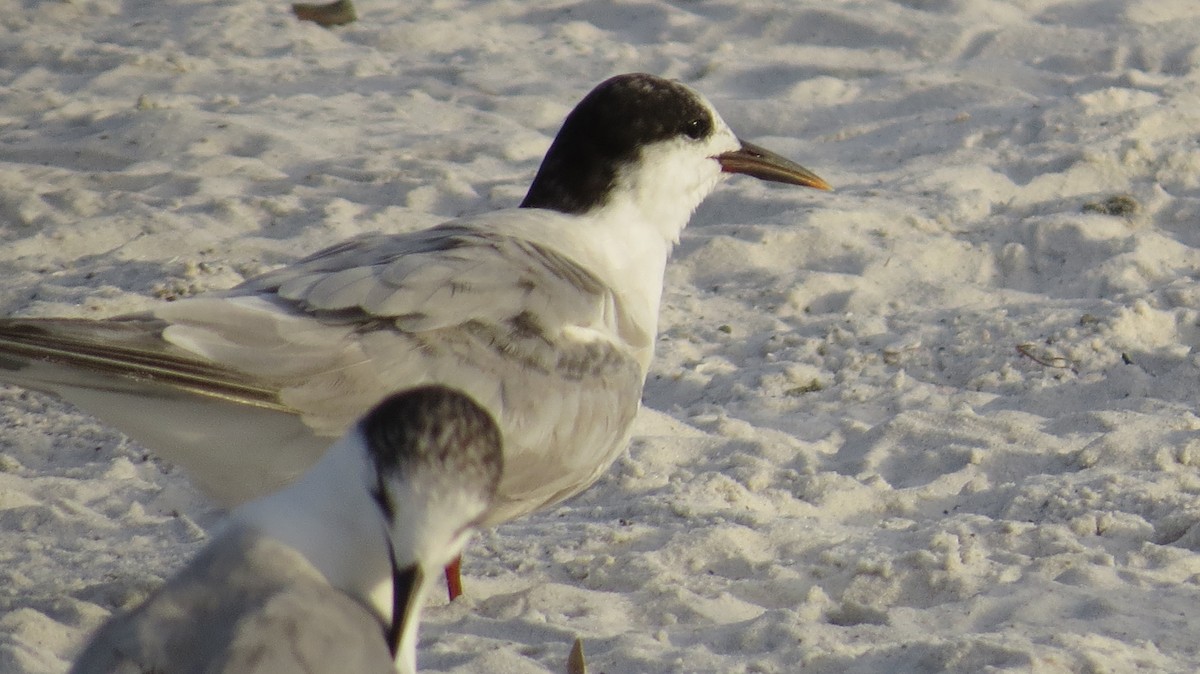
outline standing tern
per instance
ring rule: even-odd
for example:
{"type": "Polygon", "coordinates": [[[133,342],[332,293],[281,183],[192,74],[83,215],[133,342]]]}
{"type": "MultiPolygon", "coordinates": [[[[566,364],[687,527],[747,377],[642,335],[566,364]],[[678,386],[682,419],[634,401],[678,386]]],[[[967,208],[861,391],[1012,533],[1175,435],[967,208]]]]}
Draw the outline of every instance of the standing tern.
{"type": "Polygon", "coordinates": [[[168,672],[172,674],[270,674],[354,672],[411,674],[416,671],[417,626],[429,579],[459,552],[494,495],[502,469],[500,432],[487,412],[461,393],[432,385],[389,396],[331,448],[310,471],[288,487],[233,510],[223,529],[198,556],[139,607],[104,624],[77,658],[72,674],[111,674],[117,672],[168,672]]]}
{"type": "Polygon", "coordinates": [[[680,83],[645,74],[625,74],[600,83],[571,111],[548,151],[521,206],[448,222],[422,232],[361,235],[233,288],[157,305],[145,313],[107,320],[0,318],[0,381],[56,394],[117,428],[164,458],[181,465],[200,488],[227,507],[276,489],[302,473],[361,414],[392,391],[429,382],[466,391],[496,418],[504,438],[505,472],[483,524],[493,525],[559,502],[591,485],[625,448],[652,356],[666,261],[696,207],[728,173],[820,189],[831,188],[810,170],[737,137],[703,96],[680,83]]]}

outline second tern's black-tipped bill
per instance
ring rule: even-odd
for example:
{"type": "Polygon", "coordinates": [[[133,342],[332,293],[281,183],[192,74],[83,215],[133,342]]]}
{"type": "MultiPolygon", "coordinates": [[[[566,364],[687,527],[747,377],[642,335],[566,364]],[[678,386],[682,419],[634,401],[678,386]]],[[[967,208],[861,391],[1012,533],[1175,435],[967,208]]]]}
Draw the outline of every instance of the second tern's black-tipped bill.
{"type": "Polygon", "coordinates": [[[422,599],[420,590],[424,581],[422,571],[419,565],[413,565],[404,569],[397,568],[394,554],[389,548],[389,554],[392,567],[393,601],[391,623],[388,627],[386,636],[390,651],[395,658],[398,652],[402,636],[410,621],[415,620],[414,614],[419,610],[419,603],[422,599]]]}
{"type": "Polygon", "coordinates": [[[832,190],[831,185],[811,171],[796,163],[769,150],[745,141],[741,141],[742,147],[734,151],[723,153],[716,157],[724,172],[744,174],[763,180],[804,186],[822,190],[832,190]]]}

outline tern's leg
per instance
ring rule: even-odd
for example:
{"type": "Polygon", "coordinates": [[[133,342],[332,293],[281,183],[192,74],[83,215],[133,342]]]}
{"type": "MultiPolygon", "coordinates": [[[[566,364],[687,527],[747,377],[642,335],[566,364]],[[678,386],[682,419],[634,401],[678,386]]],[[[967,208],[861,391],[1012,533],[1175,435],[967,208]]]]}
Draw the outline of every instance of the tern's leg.
{"type": "Polygon", "coordinates": [[[461,575],[461,555],[453,560],[450,564],[445,567],[445,574],[450,602],[463,594],[461,575]]]}

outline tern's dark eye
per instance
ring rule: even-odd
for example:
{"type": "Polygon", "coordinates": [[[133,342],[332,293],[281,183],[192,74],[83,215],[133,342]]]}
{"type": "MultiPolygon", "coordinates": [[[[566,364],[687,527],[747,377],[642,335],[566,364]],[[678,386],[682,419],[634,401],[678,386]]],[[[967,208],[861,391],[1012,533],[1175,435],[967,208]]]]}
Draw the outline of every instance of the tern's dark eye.
{"type": "Polygon", "coordinates": [[[683,127],[683,133],[690,138],[695,139],[699,139],[706,136],[710,130],[710,122],[705,119],[694,119],[685,123],[683,127]]]}

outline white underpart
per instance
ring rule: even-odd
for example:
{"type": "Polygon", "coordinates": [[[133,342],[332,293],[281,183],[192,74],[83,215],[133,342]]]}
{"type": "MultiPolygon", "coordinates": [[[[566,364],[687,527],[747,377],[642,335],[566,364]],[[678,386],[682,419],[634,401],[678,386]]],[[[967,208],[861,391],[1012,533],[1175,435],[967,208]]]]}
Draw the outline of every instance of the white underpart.
{"type": "Polygon", "coordinates": [[[241,506],[231,513],[230,525],[250,525],[297,550],[317,568],[333,586],[360,600],[373,609],[384,625],[391,621],[390,566],[384,534],[386,524],[377,504],[368,490],[375,471],[370,465],[357,434],[351,434],[333,445],[313,468],[297,481],[280,491],[241,506]]]}

